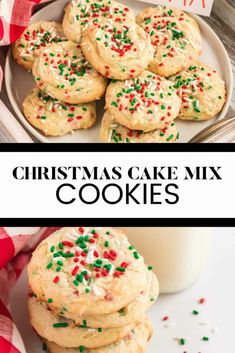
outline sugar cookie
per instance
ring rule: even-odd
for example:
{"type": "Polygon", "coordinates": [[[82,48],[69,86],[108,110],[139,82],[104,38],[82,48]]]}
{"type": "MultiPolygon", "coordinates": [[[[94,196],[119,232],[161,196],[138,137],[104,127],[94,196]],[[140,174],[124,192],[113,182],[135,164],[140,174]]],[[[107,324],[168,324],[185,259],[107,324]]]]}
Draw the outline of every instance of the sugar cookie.
{"type": "Polygon", "coordinates": [[[17,41],[13,44],[12,49],[13,56],[17,63],[26,69],[31,70],[35,60],[43,49],[51,43],[56,43],[67,40],[66,39],[63,33],[61,24],[56,22],[50,21],[39,21],[29,25],[22,34],[17,41]]]}
{"type": "Polygon", "coordinates": [[[146,132],[158,129],[163,129],[166,125],[166,123],[172,122],[178,115],[181,103],[171,82],[160,76],[153,74],[148,71],[144,71],[139,77],[131,80],[112,82],[108,87],[106,94],[106,108],[112,115],[114,119],[122,125],[132,130],[141,130],[146,132]]]}
{"type": "Polygon", "coordinates": [[[107,110],[103,117],[101,124],[100,135],[101,141],[105,142],[118,143],[146,143],[175,142],[178,137],[178,133],[174,122],[171,122],[164,127],[163,129],[159,130],[152,130],[154,131],[144,133],[144,132],[136,130],[131,130],[121,125],[113,119],[112,115],[107,110]]]}
{"type": "Polygon", "coordinates": [[[185,120],[191,120],[198,121],[211,119],[222,110],[224,104],[226,99],[226,91],[225,84],[218,72],[203,63],[197,62],[186,70],[170,78],[176,90],[178,95],[181,99],[182,103],[180,111],[179,118],[185,120]]]}
{"type": "Polygon", "coordinates": [[[102,20],[109,20],[115,23],[121,23],[130,21],[135,22],[134,12],[127,6],[111,0],[85,0],[73,0],[67,5],[65,9],[65,13],[62,25],[65,34],[68,39],[77,43],[79,43],[82,35],[86,28],[92,25],[97,25],[102,20]]]}
{"type": "Polygon", "coordinates": [[[96,120],[96,106],[94,102],[90,103],[75,105],[61,102],[45,94],[37,88],[34,88],[23,101],[23,112],[26,118],[30,123],[32,125],[41,131],[45,136],[61,136],[78,129],[87,129],[93,126],[96,120]]]}
{"type": "Polygon", "coordinates": [[[81,47],[86,58],[94,67],[94,68],[104,76],[108,78],[123,80],[139,76],[148,65],[153,58],[154,50],[149,37],[141,27],[134,23],[124,24],[117,24],[108,22],[104,22],[96,26],[90,27],[85,31],[81,41],[81,47]]]}
{"type": "Polygon", "coordinates": [[[42,51],[36,60],[33,66],[33,72],[34,78],[38,87],[52,97],[65,102],[73,104],[85,103],[93,101],[101,98],[105,91],[107,83],[105,78],[95,71],[92,67],[86,60],[83,55],[80,46],[70,41],[54,44],[52,44],[42,51]]]}

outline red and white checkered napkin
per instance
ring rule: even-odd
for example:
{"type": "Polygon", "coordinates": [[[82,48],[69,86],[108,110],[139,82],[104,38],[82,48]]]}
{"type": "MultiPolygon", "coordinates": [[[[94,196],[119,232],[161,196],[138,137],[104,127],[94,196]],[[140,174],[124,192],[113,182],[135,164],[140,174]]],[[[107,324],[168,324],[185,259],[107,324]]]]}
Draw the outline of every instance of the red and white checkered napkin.
{"type": "MultiPolygon", "coordinates": [[[[11,44],[18,39],[28,25],[31,17],[34,6],[37,4],[52,1],[50,0],[0,0],[0,46],[7,45],[11,44]]],[[[1,91],[2,75],[2,70],[0,66],[0,89],[1,91]]]]}
{"type": "Polygon", "coordinates": [[[37,4],[48,1],[50,0],[1,0],[0,3],[0,45],[7,45],[13,43],[22,33],[27,26],[30,20],[33,8],[37,4]]]}
{"type": "Polygon", "coordinates": [[[9,294],[11,288],[19,277],[30,258],[32,251],[38,243],[48,236],[58,228],[52,227],[44,228],[46,227],[22,228],[13,228],[15,227],[4,228],[0,227],[0,353],[26,353],[19,333],[12,319],[8,309],[9,301],[9,294]]]}

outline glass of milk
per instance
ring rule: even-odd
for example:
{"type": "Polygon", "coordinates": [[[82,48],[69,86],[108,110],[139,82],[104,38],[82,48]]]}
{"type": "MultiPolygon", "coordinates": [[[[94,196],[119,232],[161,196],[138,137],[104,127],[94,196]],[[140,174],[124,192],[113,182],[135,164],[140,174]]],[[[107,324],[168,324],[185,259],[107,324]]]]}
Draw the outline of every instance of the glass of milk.
{"type": "Polygon", "coordinates": [[[192,228],[180,227],[176,228],[154,227],[132,227],[130,228],[124,228],[130,242],[144,257],[146,264],[153,265],[153,269],[157,276],[160,284],[160,293],[174,293],[185,289],[198,280],[205,266],[210,252],[212,236],[212,228],[192,228]]]}

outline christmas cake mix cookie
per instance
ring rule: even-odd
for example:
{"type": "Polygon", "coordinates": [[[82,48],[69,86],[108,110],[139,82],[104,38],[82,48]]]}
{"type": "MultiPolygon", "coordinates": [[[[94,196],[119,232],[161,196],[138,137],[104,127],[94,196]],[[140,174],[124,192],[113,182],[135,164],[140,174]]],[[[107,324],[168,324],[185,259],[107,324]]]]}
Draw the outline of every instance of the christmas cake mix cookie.
{"type": "Polygon", "coordinates": [[[159,5],[155,7],[146,8],[137,16],[136,21],[139,25],[140,24],[149,19],[152,18],[156,19],[164,17],[171,17],[179,19],[179,21],[185,21],[189,23],[194,26],[198,30],[199,30],[199,26],[195,20],[189,15],[183,11],[179,9],[171,8],[164,6],[159,5]]]}
{"type": "Polygon", "coordinates": [[[33,255],[28,267],[29,283],[31,290],[37,295],[37,299],[47,303],[51,299],[50,309],[58,314],[71,319],[84,315],[101,315],[117,311],[126,306],[136,298],[139,294],[147,285],[147,271],[142,257],[129,243],[122,231],[110,228],[63,228],[53,234],[39,245],[33,255]]]}
{"type": "Polygon", "coordinates": [[[135,18],[134,13],[130,8],[115,1],[107,0],[73,0],[66,6],[65,10],[65,14],[62,25],[65,34],[68,39],[75,42],[79,43],[82,35],[86,28],[90,25],[97,25],[100,21],[105,20],[109,20],[115,23],[135,22],[135,18]]]}
{"type": "Polygon", "coordinates": [[[150,63],[149,70],[162,76],[167,77],[180,71],[186,68],[197,60],[201,52],[201,36],[199,30],[189,22],[175,18],[169,17],[155,18],[154,9],[153,10],[153,15],[145,19],[140,24],[149,35],[151,39],[151,42],[155,50],[154,58],[150,63]]]}
{"type": "Polygon", "coordinates": [[[93,126],[96,120],[96,107],[95,102],[91,103],[75,105],[64,103],[53,98],[36,88],[34,88],[26,97],[23,103],[23,112],[26,118],[33,126],[42,131],[43,134],[47,136],[61,136],[78,129],[87,129],[93,126]]]}
{"type": "Polygon", "coordinates": [[[56,22],[39,21],[28,26],[27,28],[16,42],[13,44],[12,49],[13,56],[17,63],[26,69],[31,70],[35,60],[43,49],[51,43],[57,43],[66,40],[63,33],[61,24],[56,22]]]}
{"type": "Polygon", "coordinates": [[[120,340],[113,344],[93,349],[87,349],[83,346],[75,348],[67,348],[61,347],[51,342],[46,341],[47,349],[49,353],[82,353],[80,352],[89,353],[134,353],[132,352],[139,353],[144,353],[146,349],[147,341],[151,338],[152,332],[152,328],[150,323],[148,319],[144,319],[142,323],[132,330],[124,339],[120,340]]]}
{"type": "Polygon", "coordinates": [[[94,328],[100,327],[103,328],[109,328],[125,326],[125,325],[142,320],[144,313],[157,299],[159,291],[159,287],[157,279],[155,275],[151,270],[151,265],[147,274],[147,285],[144,290],[140,292],[133,302],[132,302],[125,307],[117,311],[108,314],[93,316],[88,316],[78,317],[76,320],[77,323],[82,324],[85,322],[89,327],[94,328]]]}
{"type": "Polygon", "coordinates": [[[112,22],[103,22],[96,26],[88,28],[84,34],[81,43],[81,47],[87,60],[93,65],[96,70],[106,77],[114,79],[123,80],[139,76],[148,65],[153,58],[154,50],[149,37],[141,27],[134,23],[124,24],[116,24],[112,22]]]}
{"type": "Polygon", "coordinates": [[[42,51],[36,60],[33,66],[33,73],[37,86],[46,93],[52,97],[65,102],[73,104],[85,103],[100,99],[104,94],[106,87],[106,79],[96,72],[92,66],[87,62],[82,53],[80,46],[70,41],[54,44],[52,44],[42,51]]]}
{"type": "MultiPolygon", "coordinates": [[[[87,348],[95,348],[116,342],[127,336],[130,331],[135,328],[138,322],[133,322],[119,328],[107,328],[103,329],[98,327],[92,329],[88,327],[85,321],[79,326],[76,325],[74,321],[66,319],[55,314],[51,311],[46,309],[47,307],[36,300],[35,297],[30,297],[28,302],[30,321],[32,326],[40,336],[41,336],[52,342],[64,347],[74,347],[83,346],[87,348]]],[[[144,316],[141,317],[142,321],[144,316]]]]}
{"type": "Polygon", "coordinates": [[[191,66],[186,70],[170,78],[182,102],[179,117],[179,119],[200,121],[201,120],[207,120],[213,117],[221,111],[226,99],[226,90],[224,82],[217,71],[202,63],[197,63],[191,66]]]}
{"type": "Polygon", "coordinates": [[[154,130],[150,132],[145,133],[139,130],[131,130],[121,125],[113,118],[112,114],[106,111],[103,117],[101,124],[100,135],[101,141],[105,142],[116,143],[150,143],[171,142],[175,142],[178,137],[178,133],[174,122],[169,122],[163,129],[159,130],[154,130]]]}
{"type": "Polygon", "coordinates": [[[108,87],[106,94],[106,109],[111,113],[113,118],[122,125],[132,130],[141,130],[146,132],[158,129],[164,129],[166,123],[170,123],[178,116],[181,103],[171,82],[160,76],[153,74],[148,71],[144,71],[139,77],[131,80],[112,82],[108,87]]]}

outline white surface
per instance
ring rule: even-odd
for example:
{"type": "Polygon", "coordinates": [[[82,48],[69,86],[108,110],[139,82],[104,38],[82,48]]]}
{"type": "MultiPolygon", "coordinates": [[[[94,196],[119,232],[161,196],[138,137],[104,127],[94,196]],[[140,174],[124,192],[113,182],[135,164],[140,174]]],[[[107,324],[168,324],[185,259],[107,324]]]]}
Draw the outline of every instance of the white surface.
{"type": "MultiPolygon", "coordinates": [[[[24,98],[35,85],[34,81],[31,74],[16,64],[13,59],[9,50],[5,68],[5,77],[7,92],[11,103],[16,114],[28,130],[37,138],[42,142],[99,142],[99,131],[100,121],[103,114],[103,110],[104,102],[100,101],[98,104],[98,117],[96,125],[91,129],[83,131],[77,131],[73,134],[66,135],[62,137],[45,137],[37,130],[28,123],[24,117],[21,111],[22,102],[24,98]]],[[[204,122],[182,121],[176,121],[180,136],[179,142],[188,142],[192,137],[211,124],[218,118],[222,119],[225,116],[228,109],[231,97],[233,84],[233,79],[231,65],[227,54],[222,43],[209,26],[200,18],[195,16],[200,26],[203,39],[203,53],[201,57],[201,61],[211,66],[219,71],[226,83],[227,89],[227,101],[219,117],[204,122]]],[[[63,9],[68,0],[60,0],[47,6],[40,11],[33,17],[32,21],[42,20],[55,20],[59,21],[62,19],[63,9]]],[[[136,0],[119,1],[131,7],[135,10],[136,14],[143,10],[148,4],[135,1],[136,0]]]]}
{"type": "MultiPolygon", "coordinates": [[[[201,278],[194,286],[183,292],[176,294],[161,296],[149,312],[149,316],[154,327],[154,334],[152,339],[148,346],[146,353],[223,353],[234,352],[234,322],[235,312],[234,308],[235,288],[234,274],[235,270],[235,228],[219,228],[214,231],[214,241],[211,256],[206,270],[201,278]],[[167,323],[160,320],[167,314],[176,325],[168,328],[163,327],[167,323]],[[189,341],[185,346],[181,346],[173,339],[177,337],[189,337],[189,341]],[[198,305],[197,300],[202,297],[206,297],[207,301],[205,305],[198,305]],[[210,336],[210,342],[201,342],[202,336],[210,336]],[[208,320],[212,323],[208,326],[204,326],[198,324],[208,320]],[[215,335],[210,331],[218,325],[219,330],[215,335]],[[199,315],[195,316],[190,313],[195,309],[200,311],[199,315]]],[[[42,353],[42,344],[30,326],[28,321],[26,301],[27,301],[27,288],[26,275],[24,274],[19,281],[12,292],[11,301],[12,312],[16,323],[23,337],[27,351],[27,353],[42,353]]],[[[147,242],[147,233],[145,240],[147,242]]]]}

